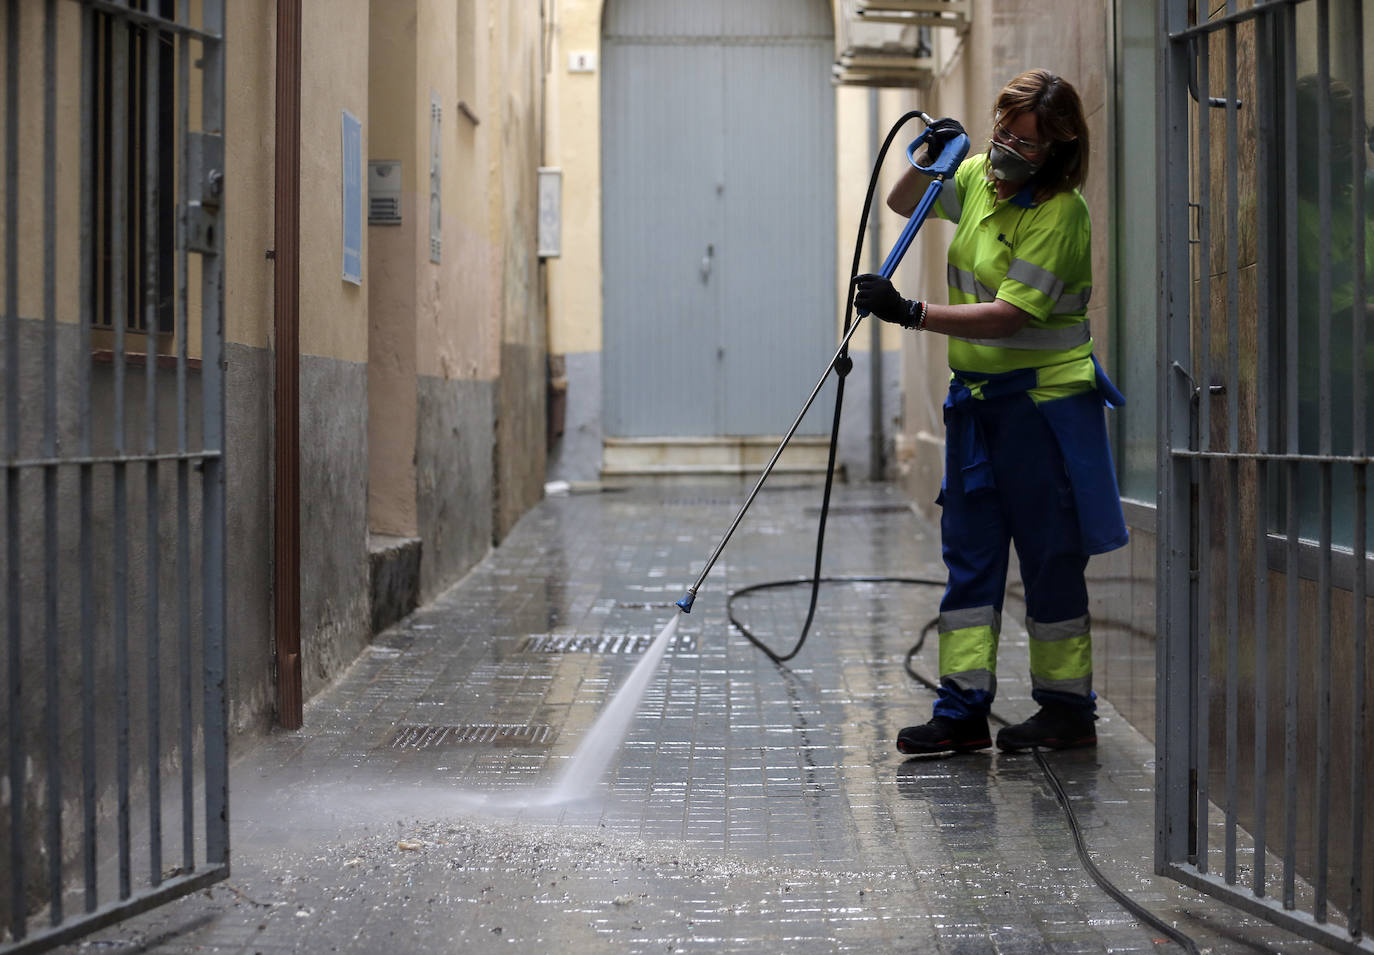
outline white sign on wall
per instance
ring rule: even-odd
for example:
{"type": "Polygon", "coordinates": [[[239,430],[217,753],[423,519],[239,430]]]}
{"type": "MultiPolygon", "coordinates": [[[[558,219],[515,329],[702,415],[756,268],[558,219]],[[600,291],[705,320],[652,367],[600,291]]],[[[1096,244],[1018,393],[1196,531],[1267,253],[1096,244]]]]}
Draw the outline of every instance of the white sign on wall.
{"type": "Polygon", "coordinates": [[[575,51],[569,53],[568,64],[568,71],[574,73],[595,73],[597,57],[596,52],[586,51],[575,51]]]}
{"type": "Polygon", "coordinates": [[[537,238],[538,254],[541,258],[558,257],[561,253],[561,169],[556,167],[539,167],[538,172],[538,223],[537,238]]]}
{"type": "Polygon", "coordinates": [[[359,119],[347,110],[342,110],[341,132],[342,160],[342,279],[356,285],[361,285],[362,198],[361,124],[359,119]]]}
{"type": "Polygon", "coordinates": [[[430,261],[438,264],[441,260],[441,130],[442,105],[438,92],[431,91],[430,172],[430,261]]]}

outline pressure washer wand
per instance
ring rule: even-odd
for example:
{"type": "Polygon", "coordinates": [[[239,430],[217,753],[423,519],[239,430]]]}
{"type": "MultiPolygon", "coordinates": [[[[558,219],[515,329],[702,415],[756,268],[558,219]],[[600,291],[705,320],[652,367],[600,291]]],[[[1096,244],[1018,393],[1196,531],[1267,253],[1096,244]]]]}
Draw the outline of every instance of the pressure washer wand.
{"type": "MultiPolygon", "coordinates": [[[[952,176],[968,151],[969,139],[962,133],[945,143],[938,158],[928,166],[920,166],[915,157],[915,152],[925,141],[930,129],[926,128],[907,148],[908,159],[916,168],[933,178],[879,271],[883,277],[890,278],[928,215],[947,179],[952,176]]],[[[847,329],[834,356],[827,364],[824,371],[734,519],[711,554],[697,579],[676,604],[683,613],[690,613],[698,591],[793,436],[832,371],[845,355],[850,340],[861,323],[857,319],[847,329]]],[[[933,121],[927,114],[917,111],[917,115],[929,126],[933,121]]],[[[856,314],[860,320],[869,313],[861,309],[856,314]]]]}
{"type": "Polygon", "coordinates": [[[856,320],[843,338],[839,348],[831,360],[777,449],[763,471],[746,500],[706,563],[697,580],[676,604],[685,613],[690,613],[697,591],[707,576],[786,447],[829,376],[831,370],[843,354],[850,340],[861,323],[856,320]]]}

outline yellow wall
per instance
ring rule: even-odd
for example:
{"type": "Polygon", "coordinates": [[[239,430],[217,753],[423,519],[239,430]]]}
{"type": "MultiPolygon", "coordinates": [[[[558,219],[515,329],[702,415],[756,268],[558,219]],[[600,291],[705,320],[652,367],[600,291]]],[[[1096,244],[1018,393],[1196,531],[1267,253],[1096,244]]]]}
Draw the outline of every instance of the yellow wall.
{"type": "MultiPolygon", "coordinates": [[[[21,187],[16,197],[18,211],[16,254],[18,316],[22,318],[44,318],[44,175],[44,13],[42,5],[24,4],[19,7],[20,21],[18,79],[19,122],[18,127],[19,169],[21,187]]],[[[73,4],[57,5],[56,126],[56,318],[70,324],[79,321],[80,283],[70,274],[71,263],[80,262],[80,175],[84,159],[81,147],[80,122],[81,59],[70,52],[80,49],[79,8],[73,4]]],[[[0,249],[5,241],[9,197],[0,178],[0,249]]],[[[8,293],[4,269],[0,269],[0,304],[8,293]]],[[[0,99],[0,135],[6,122],[5,103],[0,99]]],[[[0,71],[8,69],[4,49],[0,49],[0,71]]]]}
{"type": "MultiPolygon", "coordinates": [[[[362,288],[342,279],[342,194],[341,111],[346,109],[362,122],[362,156],[368,156],[368,83],[367,78],[369,11],[367,0],[305,0],[302,15],[301,164],[300,345],[301,353],[365,363],[367,356],[367,273],[364,265],[362,288]]],[[[362,261],[367,262],[367,229],[363,230],[362,261]]]]}
{"type": "Polygon", "coordinates": [[[416,87],[416,41],[418,21],[416,0],[372,0],[369,63],[369,114],[372,118],[367,159],[401,160],[401,224],[369,226],[366,286],[368,298],[368,391],[369,531],[400,536],[416,536],[418,529],[415,484],[417,395],[415,379],[416,357],[416,235],[421,226],[417,218],[418,205],[416,189],[420,159],[416,136],[417,115],[411,107],[416,87]]]}
{"type": "Polygon", "coordinates": [[[553,0],[553,8],[548,111],[550,119],[546,145],[546,164],[562,168],[561,256],[548,262],[549,310],[549,351],[554,354],[598,351],[602,348],[600,108],[600,43],[603,1],[599,0],[553,0]],[[568,55],[572,52],[591,52],[597,54],[598,70],[589,74],[568,72],[568,55]]]}
{"type": "MultiPolygon", "coordinates": [[[[275,3],[271,0],[239,0],[226,7],[226,76],[233,79],[225,84],[225,236],[225,325],[227,341],[264,349],[272,340],[274,299],[274,266],[265,253],[274,247],[275,169],[275,3]]],[[[198,256],[190,256],[193,269],[198,267],[198,256]]],[[[192,289],[198,288],[198,280],[193,277],[192,289]]]]}
{"type": "Polygon", "coordinates": [[[490,15],[489,1],[464,4],[425,2],[418,4],[419,23],[414,54],[416,62],[413,108],[415,125],[415,160],[406,190],[414,189],[417,373],[434,377],[492,379],[497,371],[489,306],[492,287],[490,269],[494,239],[486,226],[483,200],[487,171],[482,156],[490,127],[480,101],[474,103],[474,90],[460,88],[459,77],[483,76],[472,67],[487,56],[486,30],[490,15]],[[429,249],[430,94],[437,93],[441,104],[441,263],[431,264],[429,249]],[[480,121],[476,125],[458,110],[459,99],[471,107],[480,121]]]}

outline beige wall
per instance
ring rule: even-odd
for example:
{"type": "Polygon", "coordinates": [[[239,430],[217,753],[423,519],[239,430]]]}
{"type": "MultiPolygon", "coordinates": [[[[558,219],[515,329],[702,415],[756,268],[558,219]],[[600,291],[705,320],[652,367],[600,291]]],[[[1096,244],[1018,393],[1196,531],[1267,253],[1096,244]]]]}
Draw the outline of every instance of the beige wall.
{"type": "MultiPolygon", "coordinates": [[[[342,280],[341,110],[346,109],[361,121],[363,155],[368,156],[368,43],[369,9],[367,0],[306,0],[302,12],[301,160],[300,347],[302,353],[359,362],[367,361],[367,273],[364,265],[363,288],[342,280]]],[[[362,258],[367,261],[367,232],[364,228],[362,258]]]]}
{"type": "Polygon", "coordinates": [[[549,351],[556,354],[602,350],[600,108],[600,44],[603,0],[553,0],[546,164],[562,168],[562,256],[548,262],[549,312],[549,351]],[[569,73],[568,57],[571,52],[594,52],[598,58],[598,71],[591,73],[569,73]]]}
{"type": "MultiPolygon", "coordinates": [[[[341,276],[342,214],[341,109],[347,109],[362,122],[364,156],[368,155],[369,122],[367,77],[368,23],[366,0],[306,0],[302,7],[300,341],[301,353],[361,362],[366,360],[367,235],[364,229],[363,288],[344,282],[341,276]]],[[[226,5],[226,102],[226,176],[225,320],[227,341],[258,347],[271,347],[273,339],[274,268],[266,253],[274,247],[275,159],[275,4],[269,0],[244,0],[226,5]]]]}
{"type": "Polygon", "coordinates": [[[415,47],[415,80],[416,162],[413,179],[416,207],[416,366],[418,374],[448,379],[494,379],[499,371],[498,311],[493,307],[494,265],[503,231],[487,219],[487,197],[492,171],[490,144],[493,127],[499,130],[499,118],[489,110],[490,85],[486,66],[491,58],[490,30],[493,18],[504,14],[491,0],[456,5],[429,1],[418,4],[419,25],[415,47]],[[431,92],[438,93],[443,107],[441,131],[442,249],[440,265],[429,262],[429,117],[431,92]],[[457,109],[460,99],[479,120],[475,123],[457,109]]]}
{"type": "Polygon", "coordinates": [[[369,61],[369,114],[373,119],[367,140],[367,158],[400,160],[402,181],[401,224],[369,226],[365,286],[368,296],[368,438],[369,472],[368,522],[371,532],[410,537],[418,532],[415,486],[416,416],[416,309],[418,233],[428,225],[419,223],[420,210],[428,211],[428,201],[420,202],[417,191],[426,180],[419,171],[427,166],[427,156],[422,156],[416,134],[421,119],[412,107],[418,86],[415,50],[418,21],[416,0],[372,1],[369,61]]]}
{"type": "Polygon", "coordinates": [[[536,170],[541,161],[542,24],[539,4],[512,5],[493,0],[457,4],[427,0],[372,0],[371,98],[377,121],[368,141],[368,158],[402,160],[402,225],[370,227],[369,347],[369,524],[374,531],[409,536],[417,532],[416,487],[417,379],[494,382],[502,378],[502,344],[544,347],[540,275],[532,244],[536,170]],[[433,96],[441,103],[440,263],[430,261],[430,115],[433,96]]]}
{"type": "MultiPolygon", "coordinates": [[[[234,79],[225,85],[226,128],[231,131],[225,141],[225,319],[227,341],[267,349],[273,340],[274,268],[266,253],[274,247],[275,168],[275,3],[270,0],[243,0],[226,6],[226,66],[226,75],[234,79]]],[[[191,256],[193,269],[199,266],[198,257],[191,256]]]]}

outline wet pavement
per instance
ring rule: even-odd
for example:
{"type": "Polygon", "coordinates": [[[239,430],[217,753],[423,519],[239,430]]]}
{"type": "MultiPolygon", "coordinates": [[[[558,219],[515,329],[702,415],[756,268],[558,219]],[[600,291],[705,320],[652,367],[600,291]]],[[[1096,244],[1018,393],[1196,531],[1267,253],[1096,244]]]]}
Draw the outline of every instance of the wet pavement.
{"type": "MultiPolygon", "coordinates": [[[[746,496],[750,482],[651,483],[547,498],[462,582],[382,635],[337,684],[308,704],[304,730],[274,734],[236,757],[231,778],[232,875],[228,881],[89,937],[68,951],[224,952],[929,952],[1137,952],[1182,950],[1120,906],[1088,877],[1048,780],[1031,754],[905,759],[892,746],[898,728],[928,718],[932,695],[904,671],[903,660],[937,610],[939,586],[881,581],[826,584],[806,644],[785,668],[774,664],[730,625],[729,612],[779,653],[792,649],[809,606],[806,586],[767,587],[726,602],[729,594],[760,582],[801,579],[811,572],[820,489],[817,483],[765,487],[721,557],[653,675],[607,771],[586,798],[540,807],[595,721],[665,624],[746,496]]],[[[1103,700],[1097,749],[1047,755],[1077,814],[1092,859],[1119,888],[1208,951],[1307,952],[1317,947],[1153,874],[1153,746],[1103,700]]],[[[825,575],[942,579],[937,534],[890,485],[837,486],[826,537],[825,575]]],[[[1019,608],[1007,604],[995,712],[1016,721],[1032,713],[1019,608]]],[[[936,671],[934,638],[913,660],[926,675],[936,671]]]]}

